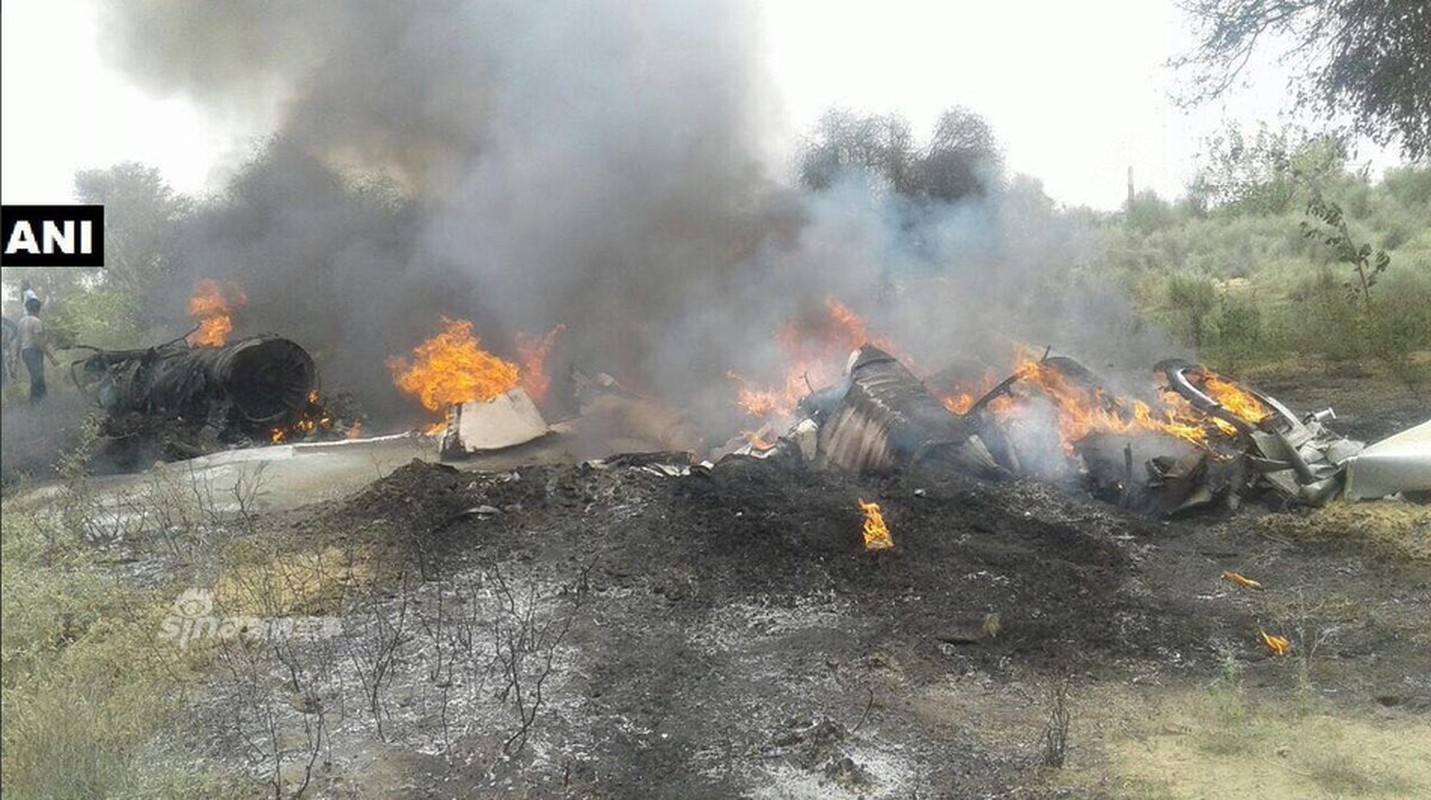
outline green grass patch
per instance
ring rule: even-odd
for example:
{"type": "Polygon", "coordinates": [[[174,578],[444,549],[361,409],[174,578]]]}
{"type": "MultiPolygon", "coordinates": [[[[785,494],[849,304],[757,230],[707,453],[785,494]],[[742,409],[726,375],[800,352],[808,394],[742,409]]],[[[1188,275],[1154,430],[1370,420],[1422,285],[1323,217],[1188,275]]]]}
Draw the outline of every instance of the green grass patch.
{"type": "Polygon", "coordinates": [[[0,600],[4,601],[0,633],[0,737],[4,753],[0,776],[6,798],[190,797],[215,795],[214,777],[156,759],[148,745],[182,701],[185,689],[200,675],[208,657],[199,649],[179,650],[158,639],[159,622],[168,611],[171,595],[137,588],[96,566],[81,547],[57,547],[43,540],[29,515],[8,511],[2,516],[3,550],[0,554],[0,600]]]}

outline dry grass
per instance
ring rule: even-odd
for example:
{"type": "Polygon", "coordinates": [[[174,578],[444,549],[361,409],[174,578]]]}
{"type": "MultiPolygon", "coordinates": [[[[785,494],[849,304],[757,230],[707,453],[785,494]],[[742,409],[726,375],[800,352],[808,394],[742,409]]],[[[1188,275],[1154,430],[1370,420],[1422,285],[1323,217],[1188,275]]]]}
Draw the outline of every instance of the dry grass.
{"type": "Polygon", "coordinates": [[[333,546],[314,551],[281,549],[262,537],[238,541],[226,557],[230,565],[219,579],[215,591],[215,605],[234,615],[278,617],[335,615],[342,609],[343,599],[355,588],[372,580],[372,556],[367,547],[343,549],[333,546]]]}
{"type": "Polygon", "coordinates": [[[1390,501],[1335,503],[1305,514],[1269,514],[1257,522],[1264,531],[1289,539],[1334,542],[1363,548],[1381,558],[1398,562],[1431,563],[1431,507],[1409,503],[1390,501]]]}
{"type": "Polygon", "coordinates": [[[3,611],[3,727],[0,732],[4,755],[0,773],[6,798],[157,797],[213,796],[211,777],[162,764],[146,753],[146,745],[183,698],[183,688],[202,674],[203,656],[196,651],[179,651],[161,646],[156,635],[171,598],[159,593],[139,590],[92,564],[89,553],[46,546],[28,517],[6,510],[3,523],[3,554],[0,558],[0,589],[3,611]]]}
{"type": "Polygon", "coordinates": [[[1099,759],[1063,777],[1070,783],[1097,787],[1113,796],[1133,798],[1243,798],[1376,797],[1390,798],[1431,796],[1431,722],[1413,718],[1377,719],[1296,712],[1293,701],[1250,705],[1236,691],[1220,686],[1210,692],[1193,690],[1138,697],[1109,697],[1097,726],[1103,730],[1099,759]]]}

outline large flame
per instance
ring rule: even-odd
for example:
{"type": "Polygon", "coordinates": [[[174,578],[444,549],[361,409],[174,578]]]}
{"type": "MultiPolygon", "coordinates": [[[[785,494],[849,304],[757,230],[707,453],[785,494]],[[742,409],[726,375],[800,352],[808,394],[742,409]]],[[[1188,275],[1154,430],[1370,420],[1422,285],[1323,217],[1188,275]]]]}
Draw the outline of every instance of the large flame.
{"type": "Polygon", "coordinates": [[[231,284],[222,284],[212,279],[204,278],[196,282],[194,292],[188,303],[188,314],[200,321],[199,328],[187,337],[190,344],[205,346],[224,346],[233,328],[231,311],[246,304],[246,297],[238,287],[231,284]]]}
{"type": "Polygon", "coordinates": [[[862,532],[866,549],[874,550],[891,549],[894,545],[891,535],[882,516],[880,506],[876,503],[866,503],[862,498],[857,501],[865,516],[862,532]]]}
{"type": "Polygon", "coordinates": [[[1248,423],[1255,424],[1263,421],[1271,416],[1270,410],[1257,398],[1229,381],[1203,369],[1202,374],[1201,388],[1206,394],[1219,403],[1228,411],[1248,423]]]}
{"type": "Polygon", "coordinates": [[[412,361],[399,357],[390,358],[387,363],[394,376],[394,382],[401,390],[418,398],[425,407],[434,411],[444,410],[451,405],[474,401],[488,401],[518,385],[519,371],[517,366],[482,349],[470,321],[450,319],[443,317],[444,330],[415,348],[412,361]]]}
{"type": "Polygon", "coordinates": [[[539,337],[521,333],[516,333],[516,343],[520,363],[521,385],[534,402],[539,403],[543,401],[550,386],[550,378],[547,372],[545,362],[556,340],[566,329],[565,324],[558,324],[543,336],[539,337]]]}
{"type": "Polygon", "coordinates": [[[777,342],[786,362],[783,381],[775,386],[762,386],[732,371],[727,376],[738,384],[737,404],[754,417],[789,421],[793,419],[798,402],[816,388],[828,385],[836,379],[850,351],[869,343],[898,356],[902,355],[890,339],[871,335],[866,321],[851,309],[830,296],[826,302],[826,316],[813,325],[785,324],[777,331],[777,342]]]}
{"type": "MultiPolygon", "coordinates": [[[[1056,412],[1056,425],[1062,449],[1070,456],[1074,455],[1077,443],[1093,433],[1127,433],[1154,432],[1174,436],[1200,446],[1207,445],[1209,427],[1221,421],[1196,412],[1189,404],[1173,395],[1156,410],[1145,401],[1108,394],[1104,389],[1087,387],[1071,380],[1052,363],[1035,357],[1028,350],[1020,349],[1012,373],[1018,385],[1039,392],[1050,400],[1056,412]]],[[[987,375],[977,386],[960,388],[942,398],[945,407],[955,413],[966,414],[977,400],[998,384],[991,375],[987,375]]],[[[1016,412],[1018,404],[1011,395],[1002,395],[986,406],[989,412],[1005,420],[1016,412]]]]}

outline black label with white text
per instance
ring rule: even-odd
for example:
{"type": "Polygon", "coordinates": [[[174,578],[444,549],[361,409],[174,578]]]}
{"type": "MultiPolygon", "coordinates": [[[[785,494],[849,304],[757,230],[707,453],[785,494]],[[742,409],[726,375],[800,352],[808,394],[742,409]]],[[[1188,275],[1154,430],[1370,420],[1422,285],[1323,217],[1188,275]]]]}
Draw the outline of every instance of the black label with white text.
{"type": "Polygon", "coordinates": [[[8,267],[102,267],[104,263],[104,207],[100,205],[4,205],[0,210],[0,242],[4,245],[0,263],[8,267]]]}

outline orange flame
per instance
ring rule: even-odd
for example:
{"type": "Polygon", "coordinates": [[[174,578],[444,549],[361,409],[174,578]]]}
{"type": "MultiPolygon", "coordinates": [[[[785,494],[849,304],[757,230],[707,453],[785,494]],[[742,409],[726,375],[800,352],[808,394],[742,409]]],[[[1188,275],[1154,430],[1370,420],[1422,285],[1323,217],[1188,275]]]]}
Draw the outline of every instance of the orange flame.
{"type": "Polygon", "coordinates": [[[851,351],[868,343],[881,348],[898,357],[903,355],[888,338],[872,336],[865,320],[848,307],[830,296],[826,302],[826,316],[818,324],[804,327],[794,322],[783,325],[777,332],[777,341],[787,364],[782,384],[771,387],[762,387],[734,372],[729,372],[728,377],[739,385],[736,403],[752,416],[785,420],[793,419],[799,401],[815,388],[827,385],[837,377],[845,359],[851,351]]]}
{"type": "Polygon", "coordinates": [[[1247,588],[1259,590],[1264,589],[1261,583],[1237,572],[1229,571],[1222,572],[1222,579],[1227,581],[1247,588]]]}
{"type": "Polygon", "coordinates": [[[1269,634],[1264,630],[1259,630],[1260,636],[1263,644],[1274,654],[1278,656],[1286,656],[1290,651],[1292,646],[1290,640],[1279,635],[1269,634]]]}
{"type": "Polygon", "coordinates": [[[742,431],[742,434],[750,445],[752,447],[759,450],[767,450],[775,446],[775,442],[768,440],[762,436],[760,432],[742,431]]]}
{"type": "Polygon", "coordinates": [[[962,386],[941,398],[942,405],[954,414],[962,415],[968,413],[979,399],[992,390],[1000,379],[991,372],[986,372],[975,386],[962,386]]]}
{"type": "MultiPolygon", "coordinates": [[[[1056,421],[1061,447],[1072,457],[1077,442],[1094,433],[1126,433],[1153,432],[1171,435],[1200,446],[1207,445],[1208,425],[1220,421],[1197,413],[1186,401],[1167,405],[1156,411],[1144,401],[1107,394],[1103,389],[1083,386],[1071,380],[1053,364],[1034,357],[1030,351],[1020,349],[1012,372],[1022,385],[1032,387],[1052,401],[1056,414],[1056,421]]],[[[967,413],[975,402],[998,383],[989,374],[978,387],[959,389],[943,398],[944,406],[954,413],[967,413]]],[[[1018,404],[1006,394],[989,403],[988,410],[1000,418],[1006,418],[1016,410],[1018,404]]]]}
{"type": "Polygon", "coordinates": [[[436,412],[451,405],[472,401],[488,401],[518,385],[519,370],[516,365],[481,349],[479,340],[473,333],[473,323],[465,320],[453,320],[443,317],[444,330],[416,347],[412,363],[401,357],[390,358],[387,362],[399,389],[418,398],[425,407],[436,412]]]}
{"type": "Polygon", "coordinates": [[[200,326],[188,339],[191,344],[203,346],[224,346],[233,328],[231,314],[233,310],[246,304],[246,296],[233,284],[224,285],[212,279],[205,278],[196,281],[194,293],[188,301],[188,314],[200,321],[200,326]]]}
{"type": "Polygon", "coordinates": [[[1219,403],[1228,411],[1247,422],[1254,424],[1264,421],[1271,416],[1270,410],[1257,398],[1234,384],[1213,373],[1204,371],[1201,387],[1204,392],[1219,403]]]}
{"type": "Polygon", "coordinates": [[[307,405],[302,416],[295,422],[285,428],[274,428],[270,434],[270,442],[275,443],[281,443],[295,437],[303,437],[316,431],[328,431],[332,426],[334,421],[332,417],[321,405],[318,392],[315,388],[308,394],[307,405]]]}
{"type": "Polygon", "coordinates": [[[881,512],[880,506],[876,503],[867,503],[862,499],[858,499],[858,507],[866,514],[862,530],[866,549],[873,550],[880,550],[893,548],[894,544],[881,512]]]}
{"type": "Polygon", "coordinates": [[[969,393],[955,393],[942,398],[942,403],[950,412],[960,415],[966,414],[977,400],[976,395],[969,393]]]}
{"type": "Polygon", "coordinates": [[[546,371],[545,362],[556,340],[566,329],[565,324],[558,324],[543,336],[538,337],[522,333],[516,333],[516,344],[521,365],[521,384],[533,401],[539,403],[543,401],[550,386],[550,378],[546,371]]]}

